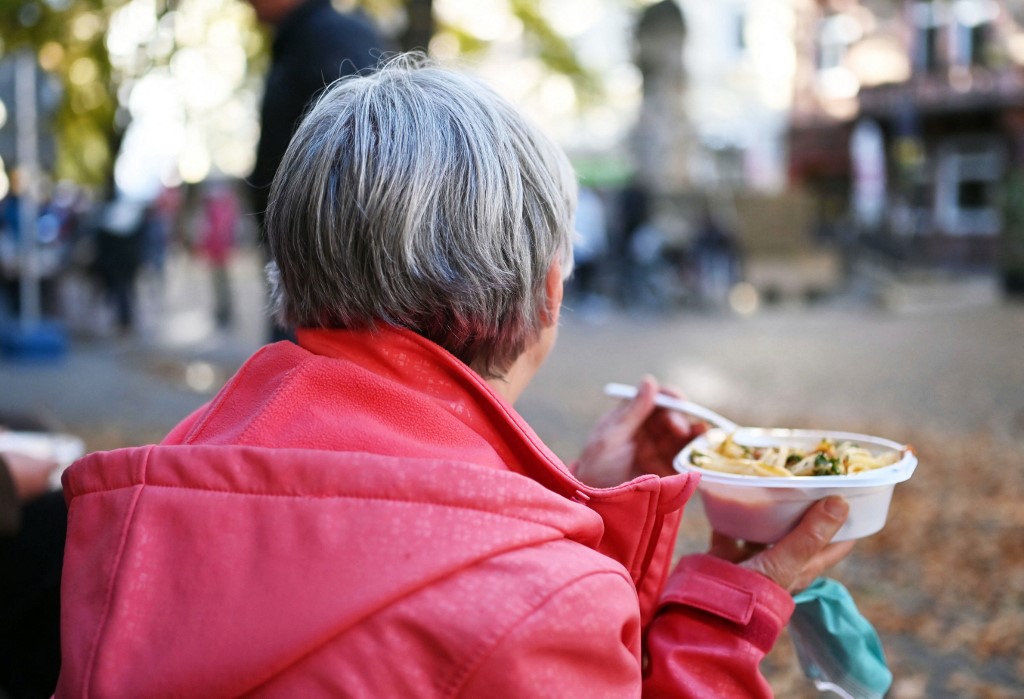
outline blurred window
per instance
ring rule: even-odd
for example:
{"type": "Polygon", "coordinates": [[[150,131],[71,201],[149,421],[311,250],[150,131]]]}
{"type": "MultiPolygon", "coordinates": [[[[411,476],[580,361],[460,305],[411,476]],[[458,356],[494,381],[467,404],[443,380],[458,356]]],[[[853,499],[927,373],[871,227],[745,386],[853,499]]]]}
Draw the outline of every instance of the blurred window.
{"type": "Polygon", "coordinates": [[[988,187],[991,183],[985,180],[961,180],[958,184],[957,200],[959,208],[966,211],[977,211],[986,208],[990,202],[988,198],[988,187]]]}
{"type": "Polygon", "coordinates": [[[995,0],[932,0],[914,2],[911,14],[913,29],[912,48],[913,64],[916,69],[928,72],[948,66],[968,67],[974,65],[984,65],[987,61],[988,47],[999,9],[995,0]]]}
{"type": "Polygon", "coordinates": [[[996,198],[997,188],[1004,170],[1004,159],[998,143],[993,139],[958,140],[947,144],[937,151],[935,194],[936,216],[941,232],[952,235],[993,235],[999,233],[1000,219],[996,198]]]}
{"type": "Polygon", "coordinates": [[[946,22],[946,7],[944,3],[936,2],[917,2],[913,6],[911,15],[913,24],[912,52],[913,64],[916,69],[928,72],[935,70],[941,67],[943,63],[941,55],[942,30],[946,22]]]}
{"type": "Polygon", "coordinates": [[[952,65],[961,66],[983,65],[987,62],[988,44],[998,9],[991,0],[959,0],[952,5],[950,60],[952,65]]]}

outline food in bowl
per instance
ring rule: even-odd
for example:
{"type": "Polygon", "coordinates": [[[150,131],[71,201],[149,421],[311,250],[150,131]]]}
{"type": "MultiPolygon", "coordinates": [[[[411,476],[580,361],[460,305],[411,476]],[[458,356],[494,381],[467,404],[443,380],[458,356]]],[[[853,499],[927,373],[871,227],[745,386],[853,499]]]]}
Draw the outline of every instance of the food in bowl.
{"type": "Polygon", "coordinates": [[[832,541],[860,538],[875,533],[884,527],[895,485],[910,478],[918,462],[912,448],[882,438],[859,434],[828,431],[750,428],[740,428],[732,432],[714,428],[693,441],[675,458],[675,468],[681,472],[697,472],[702,476],[698,489],[708,521],[715,530],[734,538],[757,543],[773,543],[790,531],[814,502],[830,495],[840,495],[848,501],[850,508],[848,519],[832,541]]]}
{"type": "Polygon", "coordinates": [[[690,454],[690,462],[699,467],[727,473],[742,475],[772,477],[787,477],[849,475],[884,467],[896,463],[901,457],[901,452],[891,449],[877,455],[849,440],[838,441],[823,436],[813,448],[803,448],[783,444],[767,446],[750,446],[737,443],[734,431],[709,449],[695,449],[690,454]]]}

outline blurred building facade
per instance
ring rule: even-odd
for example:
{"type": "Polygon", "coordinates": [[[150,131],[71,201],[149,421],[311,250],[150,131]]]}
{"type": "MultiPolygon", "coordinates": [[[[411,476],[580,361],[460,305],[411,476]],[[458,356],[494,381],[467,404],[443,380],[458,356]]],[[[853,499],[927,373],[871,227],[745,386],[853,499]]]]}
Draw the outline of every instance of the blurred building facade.
{"type": "Polygon", "coordinates": [[[792,37],[795,16],[791,0],[678,0],[688,28],[684,53],[685,68],[688,77],[685,108],[696,138],[689,168],[692,182],[704,188],[724,188],[777,194],[786,187],[786,136],[796,66],[792,37]]]}
{"type": "Polygon", "coordinates": [[[1013,214],[1019,172],[1024,165],[1024,3],[1007,0],[797,0],[795,43],[798,58],[789,144],[791,182],[813,192],[820,232],[891,261],[925,267],[970,271],[1000,269],[1010,276],[1013,265],[1024,267],[1024,255],[1014,262],[1015,241],[1022,234],[1013,214]]]}
{"type": "Polygon", "coordinates": [[[634,55],[643,77],[642,101],[631,142],[638,181],[650,195],[649,217],[664,242],[664,252],[681,271],[683,296],[702,304],[723,304],[730,288],[741,280],[751,283],[763,298],[803,298],[826,294],[838,288],[842,278],[837,252],[815,237],[814,198],[807,192],[790,186],[787,144],[797,70],[797,54],[794,39],[800,7],[792,0],[662,0],[646,7],[636,17],[634,55]],[[707,283],[703,270],[709,230],[728,242],[729,258],[715,269],[730,269],[726,282],[707,283]]]}

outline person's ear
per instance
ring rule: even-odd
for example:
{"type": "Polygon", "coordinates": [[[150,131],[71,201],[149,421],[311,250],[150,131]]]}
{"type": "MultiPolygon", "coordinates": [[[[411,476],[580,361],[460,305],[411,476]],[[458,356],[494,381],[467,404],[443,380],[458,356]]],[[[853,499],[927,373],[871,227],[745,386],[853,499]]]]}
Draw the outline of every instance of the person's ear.
{"type": "Polygon", "coordinates": [[[542,315],[542,322],[546,328],[557,324],[564,293],[564,286],[561,262],[557,259],[552,262],[547,273],[545,283],[545,305],[542,315]]]}

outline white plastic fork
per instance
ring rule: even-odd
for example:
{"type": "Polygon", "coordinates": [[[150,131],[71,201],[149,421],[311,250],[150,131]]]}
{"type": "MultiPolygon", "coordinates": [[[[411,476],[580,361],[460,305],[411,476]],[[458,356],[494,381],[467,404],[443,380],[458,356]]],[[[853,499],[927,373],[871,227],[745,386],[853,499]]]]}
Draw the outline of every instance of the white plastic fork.
{"type": "MultiPolygon", "coordinates": [[[[738,429],[739,425],[714,411],[692,402],[672,397],[659,392],[655,397],[655,402],[658,406],[692,416],[704,421],[727,432],[733,432],[738,429]]],[[[636,387],[630,385],[618,383],[610,383],[604,386],[604,393],[612,397],[630,399],[635,398],[638,392],[636,387]]]]}

